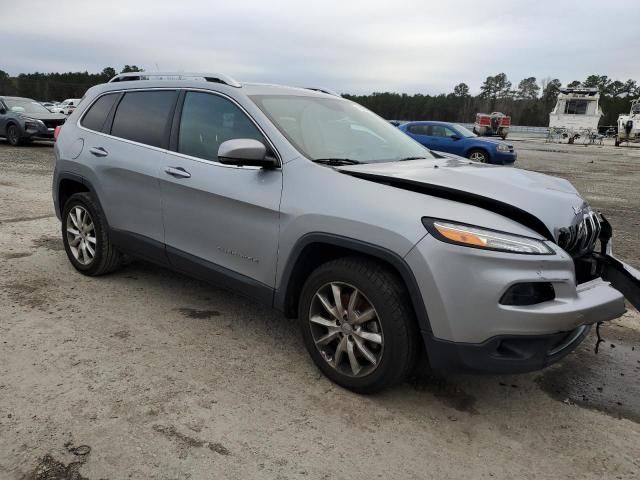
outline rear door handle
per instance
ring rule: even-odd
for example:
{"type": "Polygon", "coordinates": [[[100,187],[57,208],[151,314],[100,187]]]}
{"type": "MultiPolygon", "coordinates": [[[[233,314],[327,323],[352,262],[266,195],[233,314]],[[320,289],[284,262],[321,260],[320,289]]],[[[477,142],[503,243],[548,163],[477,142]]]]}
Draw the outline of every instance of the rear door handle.
{"type": "Polygon", "coordinates": [[[88,151],[95,156],[100,157],[104,157],[108,155],[108,152],[102,147],[93,147],[88,151]]]}
{"type": "Polygon", "coordinates": [[[190,178],[191,174],[181,167],[167,167],[164,171],[168,174],[178,178],[190,178]]]}

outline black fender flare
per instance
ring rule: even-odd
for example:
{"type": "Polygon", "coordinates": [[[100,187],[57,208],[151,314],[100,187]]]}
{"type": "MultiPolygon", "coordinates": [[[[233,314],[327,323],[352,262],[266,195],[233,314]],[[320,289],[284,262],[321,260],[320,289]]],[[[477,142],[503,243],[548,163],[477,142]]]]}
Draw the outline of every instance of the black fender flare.
{"type": "Polygon", "coordinates": [[[280,287],[274,291],[274,308],[281,311],[285,311],[289,291],[292,286],[290,281],[294,270],[304,249],[311,244],[322,244],[345,248],[361,254],[379,259],[389,264],[399,273],[407,288],[419,327],[423,335],[427,333],[432,336],[432,329],[423,299],[416,279],[411,269],[405,260],[398,254],[390,250],[362,240],[324,232],[313,232],[303,235],[295,244],[288,258],[282,273],[280,287]]]}
{"type": "Polygon", "coordinates": [[[102,206],[98,195],[92,184],[84,177],[78,174],[70,172],[62,172],[56,177],[55,203],[54,207],[59,214],[59,218],[61,218],[64,206],[60,204],[60,191],[63,180],[69,180],[83,185],[93,196],[99,208],[107,227],[109,227],[108,219],[102,206]]]}

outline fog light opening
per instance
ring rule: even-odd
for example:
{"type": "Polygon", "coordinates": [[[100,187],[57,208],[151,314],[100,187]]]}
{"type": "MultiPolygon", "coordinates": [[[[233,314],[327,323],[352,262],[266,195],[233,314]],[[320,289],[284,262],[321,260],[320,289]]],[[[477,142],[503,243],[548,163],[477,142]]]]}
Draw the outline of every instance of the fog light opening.
{"type": "Polygon", "coordinates": [[[537,304],[555,299],[555,292],[552,284],[548,282],[530,282],[528,283],[520,283],[512,285],[503,295],[500,300],[500,304],[510,306],[525,306],[537,304]]]}

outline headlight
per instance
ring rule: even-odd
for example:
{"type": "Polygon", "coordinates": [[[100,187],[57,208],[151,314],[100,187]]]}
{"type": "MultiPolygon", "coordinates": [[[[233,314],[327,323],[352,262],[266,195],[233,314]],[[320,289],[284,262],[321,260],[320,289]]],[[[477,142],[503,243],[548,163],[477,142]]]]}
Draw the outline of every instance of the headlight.
{"type": "Polygon", "coordinates": [[[424,217],[422,221],[427,230],[436,238],[444,242],[476,248],[513,253],[537,255],[551,255],[555,253],[545,242],[536,239],[464,224],[453,223],[443,220],[432,219],[424,217]]]}
{"type": "Polygon", "coordinates": [[[504,144],[498,144],[497,147],[497,151],[502,152],[508,152],[510,151],[508,145],[504,144]]]}
{"type": "Polygon", "coordinates": [[[42,121],[37,119],[27,118],[25,122],[25,128],[27,129],[31,128],[33,129],[37,129],[45,126],[43,122],[42,121]]]}

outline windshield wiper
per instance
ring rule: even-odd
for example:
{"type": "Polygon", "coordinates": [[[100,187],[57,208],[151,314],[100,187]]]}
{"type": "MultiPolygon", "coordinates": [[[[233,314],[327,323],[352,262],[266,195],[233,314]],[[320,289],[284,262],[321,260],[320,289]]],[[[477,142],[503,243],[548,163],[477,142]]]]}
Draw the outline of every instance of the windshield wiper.
{"type": "Polygon", "coordinates": [[[399,159],[398,161],[404,161],[417,160],[430,159],[427,157],[417,156],[413,156],[411,157],[407,157],[399,159]]]}
{"type": "Polygon", "coordinates": [[[361,163],[359,161],[347,158],[321,158],[311,160],[316,163],[331,165],[356,165],[361,163]]]}

